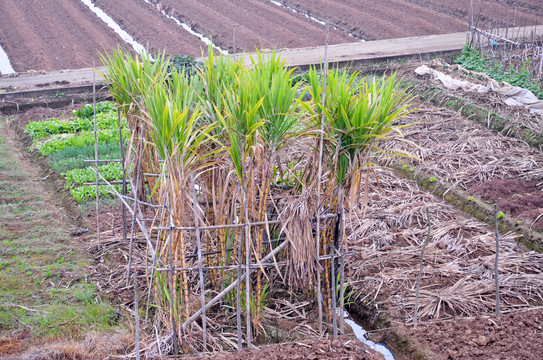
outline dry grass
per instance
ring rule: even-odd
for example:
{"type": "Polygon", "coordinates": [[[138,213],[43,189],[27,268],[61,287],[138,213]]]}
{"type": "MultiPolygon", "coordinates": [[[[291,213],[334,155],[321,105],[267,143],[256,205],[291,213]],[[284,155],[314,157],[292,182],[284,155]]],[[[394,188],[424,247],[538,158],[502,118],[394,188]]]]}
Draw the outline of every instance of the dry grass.
{"type": "MultiPolygon", "coordinates": [[[[420,251],[427,229],[425,207],[429,207],[432,220],[431,238],[425,256],[420,301],[420,318],[443,318],[471,316],[493,312],[495,302],[493,267],[495,241],[492,227],[467,217],[459,211],[428,193],[420,190],[416,184],[399,176],[390,170],[382,169],[377,172],[379,176],[379,184],[374,180],[370,188],[370,208],[365,215],[361,213],[352,213],[348,239],[350,250],[356,254],[348,265],[352,286],[357,292],[358,301],[380,307],[384,306],[403,316],[402,321],[411,322],[414,310],[417,267],[420,257],[420,251]]],[[[543,301],[543,254],[523,252],[515,240],[517,234],[501,234],[500,259],[500,285],[503,311],[508,311],[541,305],[543,301]]]]}

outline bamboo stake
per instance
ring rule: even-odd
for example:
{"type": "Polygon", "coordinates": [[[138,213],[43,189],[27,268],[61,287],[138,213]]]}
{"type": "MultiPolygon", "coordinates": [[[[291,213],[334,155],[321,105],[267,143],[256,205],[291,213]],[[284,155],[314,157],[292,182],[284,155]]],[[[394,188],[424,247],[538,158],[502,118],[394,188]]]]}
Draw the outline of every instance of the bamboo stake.
{"type": "Polygon", "coordinates": [[[140,329],[139,308],[138,301],[137,278],[137,265],[136,267],[133,275],[134,289],[134,308],[136,327],[135,339],[135,343],[136,359],[139,360],[140,358],[140,329]]]}
{"type": "MultiPolygon", "coordinates": [[[[151,291],[153,287],[154,286],[149,286],[148,288],[147,297],[146,316],[146,320],[148,320],[149,310],[150,305],[151,291]]],[[[152,262],[151,274],[150,275],[151,283],[153,280],[156,269],[156,257],[153,257],[152,262]]],[[[161,209],[160,219],[162,220],[164,218],[165,208],[165,204],[167,196],[168,189],[166,187],[166,196],[164,196],[163,205],[161,209]]],[[[162,235],[162,231],[158,231],[156,239],[155,248],[159,249],[158,248],[159,244],[159,241],[162,235]]]]}
{"type": "MultiPolygon", "coordinates": [[[[96,228],[98,245],[99,249],[101,247],[100,230],[100,221],[99,217],[100,213],[99,196],[99,181],[98,158],[99,157],[98,150],[97,123],[96,116],[96,73],[94,70],[93,75],[93,108],[94,130],[94,134],[95,142],[94,146],[95,154],[95,168],[96,174],[95,178],[96,188],[96,228]]],[[[93,69],[95,66],[95,62],[93,59],[93,69]]]]}
{"type": "Polygon", "coordinates": [[[331,270],[331,308],[332,316],[333,332],[334,340],[338,340],[337,316],[337,309],[336,288],[336,284],[335,259],[335,246],[334,241],[330,241],[330,253],[332,256],[330,260],[331,270]]]}
{"type": "MultiPolygon", "coordinates": [[[[319,330],[319,334],[323,336],[323,306],[322,302],[323,298],[322,294],[321,277],[320,251],[321,243],[320,214],[319,210],[321,203],[322,170],[323,160],[324,132],[324,111],[321,117],[319,147],[318,173],[317,188],[317,202],[316,243],[316,260],[318,265],[317,268],[317,296],[318,308],[319,330]]],[[[326,28],[325,50],[324,67],[322,97],[322,105],[324,108],[325,102],[326,83],[328,67],[327,59],[328,51],[328,40],[329,26],[327,21],[326,28]]]]}
{"type": "Polygon", "coordinates": [[[250,298],[250,244],[250,232],[249,217],[248,204],[249,200],[248,191],[247,187],[250,186],[246,182],[245,189],[245,205],[244,203],[245,211],[245,252],[246,273],[245,282],[245,290],[246,296],[245,300],[246,304],[246,320],[247,332],[246,336],[247,346],[250,347],[252,339],[251,328],[251,321],[250,298]]]}
{"type": "MultiPolygon", "coordinates": [[[[119,108],[117,112],[118,117],[119,137],[122,165],[122,170],[123,174],[122,181],[122,195],[127,195],[126,172],[125,153],[123,140],[122,133],[121,114],[119,108]]],[[[125,243],[127,239],[127,226],[126,211],[126,207],[122,203],[122,229],[123,243],[125,243]]]]}
{"type": "Polygon", "coordinates": [[[469,14],[470,18],[470,27],[473,27],[473,15],[474,11],[473,4],[473,0],[470,0],[470,10],[469,14]]]}
{"type": "Polygon", "coordinates": [[[414,328],[417,328],[418,315],[419,299],[420,285],[422,273],[424,254],[425,250],[430,238],[431,228],[431,221],[429,212],[429,208],[427,206],[426,210],[428,222],[428,231],[427,236],[423,244],[421,252],[419,267],[419,271],[417,279],[416,290],[415,310],[414,319],[414,328]]]}
{"type": "Polygon", "coordinates": [[[199,227],[199,217],[197,207],[198,202],[197,201],[194,178],[194,173],[190,173],[193,203],[196,231],[196,235],[198,252],[198,259],[199,277],[201,294],[202,314],[201,313],[202,321],[203,343],[204,351],[207,347],[207,325],[206,321],[205,300],[205,294],[204,279],[202,258],[201,239],[201,233],[199,227]]]}
{"type": "MultiPolygon", "coordinates": [[[[173,248],[172,244],[173,240],[173,220],[172,215],[169,210],[170,227],[169,238],[169,256],[170,270],[168,274],[168,278],[170,290],[170,319],[172,326],[173,344],[174,342],[174,354],[177,355],[179,354],[178,346],[177,333],[177,329],[175,317],[175,313],[174,304],[175,300],[173,290],[173,278],[174,274],[173,255],[173,248]]],[[[168,199],[170,203],[168,208],[171,209],[171,198],[168,193],[168,199]]]]}
{"type": "Polygon", "coordinates": [[[236,314],[237,326],[238,346],[238,350],[242,350],[243,346],[242,344],[241,313],[241,281],[240,281],[242,274],[242,266],[241,262],[242,254],[242,237],[240,234],[240,238],[238,242],[238,254],[237,258],[238,264],[237,278],[236,295],[236,308],[237,312],[236,314]]]}
{"type": "MultiPolygon", "coordinates": [[[[139,198],[137,195],[137,190],[133,185],[132,188],[135,202],[134,203],[134,209],[132,213],[131,231],[129,247],[129,254],[126,279],[127,277],[127,287],[129,281],[132,261],[133,243],[134,239],[135,227],[136,218],[139,206],[139,198]]],[[[139,169],[139,166],[141,166],[141,161],[143,146],[143,136],[140,140],[139,153],[138,160],[136,165],[136,169],[139,169]]],[[[137,170],[136,175],[136,184],[139,184],[141,171],[137,170]]],[[[126,209],[125,203],[123,203],[123,209],[126,209]]]]}
{"type": "Polygon", "coordinates": [[[500,299],[499,278],[499,271],[498,267],[499,263],[499,241],[498,218],[499,217],[498,210],[498,206],[496,200],[494,204],[495,220],[495,231],[496,249],[494,269],[495,282],[496,294],[496,317],[500,319],[500,299]]]}
{"type": "Polygon", "coordinates": [[[345,303],[344,305],[345,289],[344,284],[345,254],[345,235],[344,231],[345,227],[344,210],[344,190],[342,185],[339,190],[340,204],[338,221],[340,221],[339,226],[339,237],[340,260],[340,323],[340,331],[343,336],[345,334],[344,323],[344,311],[345,303]]]}

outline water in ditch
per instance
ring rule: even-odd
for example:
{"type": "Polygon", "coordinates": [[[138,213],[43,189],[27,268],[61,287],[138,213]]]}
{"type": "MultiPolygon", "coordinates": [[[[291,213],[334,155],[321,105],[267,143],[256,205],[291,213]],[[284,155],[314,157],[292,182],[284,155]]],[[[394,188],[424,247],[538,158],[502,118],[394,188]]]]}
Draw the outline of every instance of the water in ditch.
{"type": "Polygon", "coordinates": [[[15,71],[11,65],[9,58],[7,54],[4,50],[0,44],[0,74],[3,75],[11,74],[15,73],[15,71]]]}
{"type": "Polygon", "coordinates": [[[344,310],[344,319],[345,323],[351,327],[354,333],[358,339],[367,345],[374,350],[382,354],[386,360],[395,360],[394,356],[390,350],[383,344],[378,344],[366,338],[367,331],[352,318],[346,310],[344,310]]]}

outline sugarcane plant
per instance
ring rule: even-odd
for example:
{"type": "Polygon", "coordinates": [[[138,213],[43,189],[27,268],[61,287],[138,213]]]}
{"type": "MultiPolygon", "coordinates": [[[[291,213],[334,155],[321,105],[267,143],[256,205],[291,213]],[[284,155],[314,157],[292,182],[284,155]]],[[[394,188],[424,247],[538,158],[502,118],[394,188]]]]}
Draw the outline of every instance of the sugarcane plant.
{"type": "Polygon", "coordinates": [[[367,197],[368,190],[364,183],[373,166],[371,159],[375,151],[380,151],[379,142],[402,133],[396,120],[408,112],[408,105],[403,92],[397,90],[394,75],[385,80],[362,80],[357,72],[334,69],[328,72],[326,85],[321,71],[310,69],[306,83],[296,82],[292,71],[276,53],[257,53],[249,57],[250,67],[244,67],[241,59],[218,56],[209,47],[207,57],[189,74],[170,66],[165,56],[135,58],[121,50],[103,56],[111,91],[118,104],[120,114],[129,120],[131,134],[129,152],[133,179],[139,179],[135,198],[154,202],[154,221],[149,235],[156,238],[156,256],[149,258],[149,282],[158,316],[170,331],[191,331],[183,325],[195,311],[196,292],[220,294],[238,278],[243,267],[248,275],[239,296],[234,292],[225,295],[226,309],[232,309],[238,302],[247,314],[247,338],[263,329],[269,295],[280,282],[261,262],[285,237],[288,245],[274,256],[274,260],[285,260],[279,274],[291,290],[300,290],[318,302],[321,296],[312,291],[316,282],[322,282],[322,297],[329,319],[335,306],[330,296],[336,275],[332,271],[333,257],[317,262],[315,226],[317,216],[331,215],[320,221],[322,238],[318,256],[334,255],[334,244],[344,241],[337,214],[358,206],[360,193],[367,197]],[[323,188],[317,189],[316,170],[318,142],[321,120],[324,120],[323,188]],[[204,287],[198,286],[189,261],[200,251],[207,269],[204,287]],[[196,245],[195,232],[183,231],[180,227],[195,224],[195,215],[200,225],[213,228],[201,232],[203,241],[199,250],[196,245]],[[321,204],[316,203],[316,190],[325,193],[321,204]],[[191,185],[191,173],[195,182],[191,185]]]}
{"type": "MultiPolygon", "coordinates": [[[[363,205],[367,202],[368,188],[367,178],[375,164],[370,161],[375,151],[384,152],[379,146],[379,142],[401,134],[401,129],[407,125],[396,125],[397,120],[408,113],[409,104],[404,91],[398,90],[394,73],[386,80],[367,79],[361,78],[359,73],[355,71],[332,69],[327,74],[327,83],[323,85],[322,78],[317,70],[313,68],[309,71],[309,83],[308,90],[313,101],[305,104],[306,108],[313,113],[316,127],[320,127],[320,121],[324,118],[324,166],[330,174],[324,186],[324,201],[318,213],[340,214],[339,206],[355,207],[359,204],[363,174],[366,174],[363,205]],[[325,92],[322,86],[326,86],[325,92]]],[[[322,255],[335,255],[335,249],[338,245],[338,217],[323,220],[323,236],[320,250],[322,255]]],[[[331,298],[331,262],[332,258],[323,261],[324,270],[322,274],[323,301],[329,321],[335,308],[331,298]]],[[[398,151],[393,154],[404,156],[409,155],[398,151]]]]}

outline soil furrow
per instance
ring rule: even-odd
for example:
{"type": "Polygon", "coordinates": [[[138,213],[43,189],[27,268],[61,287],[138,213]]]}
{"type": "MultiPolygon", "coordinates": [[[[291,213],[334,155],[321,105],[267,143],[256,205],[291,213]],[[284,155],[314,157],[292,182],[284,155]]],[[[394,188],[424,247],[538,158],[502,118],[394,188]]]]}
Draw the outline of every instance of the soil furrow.
{"type": "MultiPolygon", "coordinates": [[[[493,26],[504,27],[508,25],[508,13],[509,15],[509,26],[518,26],[531,25],[541,23],[540,17],[543,13],[542,5],[536,5],[531,1],[501,1],[497,3],[495,0],[474,0],[474,17],[480,14],[482,16],[481,20],[477,25],[481,27],[493,26]],[[515,5],[519,5],[515,15],[515,5]]],[[[469,14],[469,2],[452,2],[448,0],[405,0],[412,3],[446,14],[451,15],[467,23],[469,14]]]]}
{"type": "Polygon", "coordinates": [[[305,10],[320,17],[329,16],[333,22],[349,28],[350,31],[371,40],[379,39],[414,36],[454,32],[465,30],[466,27],[464,23],[443,14],[411,4],[402,0],[391,0],[384,3],[375,3],[367,0],[361,1],[335,1],[331,4],[325,4],[308,0],[286,0],[284,4],[305,10]]]}
{"type": "Polygon", "coordinates": [[[26,15],[17,7],[17,1],[2,1],[0,4],[0,13],[5,14],[9,14],[9,16],[4,16],[0,22],[0,40],[4,49],[8,55],[11,63],[15,70],[21,72],[36,69],[36,65],[39,64],[39,69],[54,69],[54,62],[48,57],[46,47],[33,29],[26,21],[26,15]]]}
{"type": "Polygon", "coordinates": [[[117,47],[121,41],[111,30],[82,5],[66,0],[54,0],[46,2],[15,1],[8,0],[2,3],[7,9],[9,21],[6,25],[10,27],[11,21],[15,21],[14,28],[21,28],[25,30],[14,34],[17,43],[22,43],[26,45],[21,49],[14,49],[8,45],[8,54],[17,71],[36,70],[50,70],[66,68],[79,68],[92,66],[93,58],[98,60],[98,52],[117,47]],[[41,50],[35,51],[34,47],[41,50]]]}
{"type": "MultiPolygon", "coordinates": [[[[186,1],[182,3],[177,0],[166,0],[161,2],[167,12],[187,23],[197,31],[207,36],[211,36],[215,42],[222,48],[233,50],[234,44],[233,30],[235,26],[235,41],[236,49],[248,51],[254,51],[255,47],[272,49],[277,48],[313,46],[324,44],[325,31],[324,27],[307,19],[302,15],[297,15],[287,10],[282,10],[273,5],[254,0],[246,3],[213,0],[203,3],[196,1],[186,1]]],[[[331,30],[329,40],[331,44],[349,42],[354,39],[339,31],[331,30]]]]}
{"type": "Polygon", "coordinates": [[[145,46],[148,42],[150,52],[164,51],[168,54],[175,55],[184,54],[196,57],[201,55],[201,49],[207,46],[195,36],[190,34],[179,26],[172,20],[168,19],[160,13],[158,9],[147,3],[143,0],[117,0],[113,2],[105,0],[94,0],[95,5],[99,7],[103,10],[137,41],[145,46]]]}

